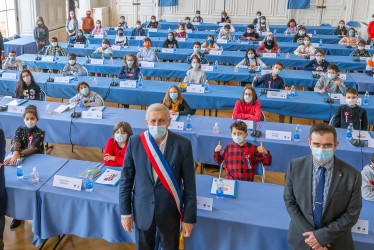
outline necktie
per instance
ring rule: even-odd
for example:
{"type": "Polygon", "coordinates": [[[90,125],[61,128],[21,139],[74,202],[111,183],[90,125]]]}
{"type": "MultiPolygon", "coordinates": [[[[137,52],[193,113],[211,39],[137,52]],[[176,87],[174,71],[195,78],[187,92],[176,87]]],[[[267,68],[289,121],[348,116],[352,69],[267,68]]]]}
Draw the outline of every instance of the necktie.
{"type": "Polygon", "coordinates": [[[324,197],[325,174],[326,169],[325,167],[319,167],[320,172],[319,175],[319,180],[318,184],[316,188],[316,192],[314,208],[314,225],[315,229],[320,229],[321,227],[322,214],[324,197]]]}

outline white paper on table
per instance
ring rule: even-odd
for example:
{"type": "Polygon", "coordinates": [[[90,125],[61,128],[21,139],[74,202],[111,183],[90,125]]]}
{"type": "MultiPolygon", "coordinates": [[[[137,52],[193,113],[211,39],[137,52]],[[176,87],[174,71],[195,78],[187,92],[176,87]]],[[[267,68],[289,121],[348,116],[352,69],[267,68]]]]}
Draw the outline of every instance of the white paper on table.
{"type": "Polygon", "coordinates": [[[97,111],[82,111],[82,118],[89,119],[102,119],[103,117],[103,112],[97,111]]]}
{"type": "Polygon", "coordinates": [[[156,28],[148,28],[148,32],[153,33],[158,32],[158,29],[156,28]]]}
{"type": "Polygon", "coordinates": [[[347,77],[346,74],[344,74],[340,73],[339,76],[342,80],[346,80],[347,77]]]}
{"type": "Polygon", "coordinates": [[[267,98],[272,99],[287,99],[287,91],[283,90],[279,91],[274,91],[268,90],[267,93],[267,98]]]}
{"type": "Polygon", "coordinates": [[[262,37],[263,36],[266,36],[270,34],[272,34],[272,32],[265,31],[267,32],[261,32],[262,37]]]}
{"type": "Polygon", "coordinates": [[[365,45],[365,49],[368,50],[372,49],[371,48],[371,45],[365,45]]]}
{"type": "Polygon", "coordinates": [[[315,47],[320,47],[319,44],[320,43],[311,43],[311,45],[313,45],[315,47]]]}
{"type": "Polygon", "coordinates": [[[311,38],[313,37],[313,34],[311,33],[306,34],[311,38]]]}
{"type": "Polygon", "coordinates": [[[179,115],[177,114],[172,114],[174,115],[170,114],[171,120],[173,121],[177,121],[179,117],[179,115]]]}
{"type": "Polygon", "coordinates": [[[164,53],[174,53],[174,49],[172,48],[162,48],[161,52],[164,53]]]}
{"type": "Polygon", "coordinates": [[[200,25],[200,22],[191,22],[192,25],[197,26],[195,25],[200,25]]]}
{"type": "Polygon", "coordinates": [[[263,53],[262,56],[263,54],[263,58],[276,58],[276,53],[263,53]]]}
{"type": "Polygon", "coordinates": [[[25,106],[9,105],[8,106],[7,112],[12,113],[16,113],[23,114],[25,110],[26,107],[25,106]]]}
{"type": "Polygon", "coordinates": [[[61,105],[54,110],[54,112],[58,113],[62,113],[75,107],[75,105],[73,104],[63,104],[61,105]]]}
{"type": "Polygon", "coordinates": [[[330,97],[331,98],[340,100],[344,98],[342,94],[340,94],[328,93],[328,94],[330,97]]]}
{"type": "Polygon", "coordinates": [[[366,236],[369,232],[369,221],[367,220],[358,219],[357,223],[352,227],[351,232],[355,233],[366,234],[366,236]]]}
{"type": "Polygon", "coordinates": [[[210,211],[212,211],[213,207],[213,198],[199,196],[195,197],[197,198],[197,208],[200,209],[210,211]]]}
{"type": "Polygon", "coordinates": [[[187,92],[194,93],[203,93],[205,92],[205,88],[203,86],[194,84],[190,84],[192,85],[187,86],[187,92]]]}
{"type": "Polygon", "coordinates": [[[99,59],[91,58],[90,61],[91,64],[96,65],[103,65],[104,64],[104,60],[103,59],[99,59]]]}
{"type": "Polygon", "coordinates": [[[53,62],[54,60],[54,56],[42,56],[41,61],[46,62],[53,62]]]}
{"type": "Polygon", "coordinates": [[[95,182],[96,183],[105,185],[116,186],[118,183],[120,179],[121,175],[121,171],[119,170],[112,169],[108,168],[107,167],[104,171],[98,178],[95,182]]]}
{"type": "Polygon", "coordinates": [[[85,48],[85,44],[74,44],[73,48],[74,47],[75,48],[79,48],[81,49],[85,48]]]}
{"type": "Polygon", "coordinates": [[[354,139],[358,140],[360,136],[360,140],[365,141],[369,140],[370,138],[371,140],[371,137],[368,131],[360,130],[353,130],[352,137],[354,139]]]}
{"type": "MultiPolygon", "coordinates": [[[[234,180],[223,179],[224,184],[223,193],[226,196],[236,197],[236,186],[237,182],[238,181],[234,180]]],[[[217,186],[217,184],[218,178],[213,178],[212,184],[211,187],[211,194],[216,194],[217,186]]]]}
{"type": "Polygon", "coordinates": [[[17,79],[17,75],[16,73],[12,73],[4,72],[1,77],[5,79],[17,79]]]}
{"type": "Polygon", "coordinates": [[[113,45],[112,48],[112,50],[116,50],[117,51],[121,50],[121,46],[115,45],[113,45]]]}
{"type": "Polygon", "coordinates": [[[217,39],[217,43],[226,44],[228,43],[228,40],[226,39],[217,39]]]}
{"type": "Polygon", "coordinates": [[[254,122],[250,120],[246,120],[238,119],[238,121],[242,121],[243,122],[247,125],[247,129],[253,129],[254,125],[254,122]]]}
{"type": "Polygon", "coordinates": [[[155,67],[154,62],[142,61],[141,62],[141,67],[155,67]]]}
{"type": "Polygon", "coordinates": [[[171,122],[169,128],[169,129],[174,130],[182,130],[180,131],[184,130],[184,122],[172,121],[171,122]]]}
{"type": "Polygon", "coordinates": [[[65,77],[57,76],[54,78],[54,82],[65,83],[69,83],[71,79],[71,77],[65,77]]]}
{"type": "Polygon", "coordinates": [[[186,38],[174,38],[179,42],[185,42],[186,40],[186,38]]]}
{"type": "Polygon", "coordinates": [[[368,142],[368,147],[370,148],[374,148],[374,139],[369,139],[368,142]]]}
{"type": "Polygon", "coordinates": [[[135,36],[135,40],[142,40],[147,36],[135,36]]]}
{"type": "Polygon", "coordinates": [[[267,139],[280,140],[286,140],[291,141],[291,134],[293,133],[286,131],[282,131],[270,130],[266,130],[265,134],[265,138],[267,139]]]}
{"type": "Polygon", "coordinates": [[[210,50],[209,53],[211,55],[222,55],[222,51],[220,50],[210,50]]]}
{"type": "Polygon", "coordinates": [[[102,38],[100,39],[104,38],[104,35],[102,34],[96,34],[95,33],[94,38],[102,38]]]}
{"type": "Polygon", "coordinates": [[[120,81],[119,85],[120,87],[129,88],[136,88],[137,86],[137,81],[135,80],[126,80],[124,81],[120,81]]]}
{"type": "Polygon", "coordinates": [[[207,64],[202,64],[201,67],[202,70],[206,72],[209,71],[213,71],[214,69],[212,68],[214,67],[207,64]]]}
{"type": "Polygon", "coordinates": [[[64,176],[59,175],[55,175],[53,179],[53,186],[63,188],[79,191],[81,191],[82,187],[82,179],[75,178],[64,176]]]}

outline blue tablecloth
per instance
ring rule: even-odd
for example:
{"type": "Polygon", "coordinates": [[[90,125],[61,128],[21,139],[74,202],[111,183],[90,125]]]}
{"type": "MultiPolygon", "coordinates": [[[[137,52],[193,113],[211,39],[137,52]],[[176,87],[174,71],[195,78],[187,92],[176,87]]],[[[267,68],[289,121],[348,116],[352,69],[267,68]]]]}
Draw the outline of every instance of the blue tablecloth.
{"type": "MultiPolygon", "coordinates": [[[[116,187],[94,184],[94,189],[92,193],[87,192],[83,189],[81,192],[67,189],[58,188],[53,186],[53,180],[51,179],[39,190],[41,203],[39,212],[40,220],[33,223],[34,241],[34,245],[39,245],[42,240],[58,235],[67,234],[73,234],[85,238],[100,238],[110,242],[129,242],[134,243],[134,233],[130,234],[125,232],[122,228],[120,218],[120,214],[118,202],[118,186],[116,187]]],[[[74,160],[70,160],[67,164],[59,170],[56,174],[75,178],[79,178],[79,174],[87,168],[92,167],[99,168],[103,168],[103,165],[98,163],[74,160]]]]}
{"type": "Polygon", "coordinates": [[[18,180],[16,173],[16,168],[13,166],[5,166],[6,191],[7,193],[7,204],[6,215],[13,218],[23,220],[34,220],[38,207],[38,191],[62,166],[69,160],[46,155],[39,154],[26,157],[22,163],[25,178],[22,180],[18,180]],[[31,173],[34,166],[40,174],[40,182],[34,184],[31,180],[31,173]]]}
{"type": "Polygon", "coordinates": [[[370,93],[374,93],[374,78],[369,76],[364,73],[353,73],[351,74],[350,74],[352,78],[355,82],[357,86],[359,92],[364,92],[369,91],[370,93]]]}
{"type": "Polygon", "coordinates": [[[17,55],[28,54],[34,54],[38,52],[37,49],[36,43],[35,42],[34,37],[28,36],[24,37],[20,37],[22,38],[12,40],[4,43],[5,55],[6,56],[8,55],[9,51],[14,50],[16,51],[17,55]]]}

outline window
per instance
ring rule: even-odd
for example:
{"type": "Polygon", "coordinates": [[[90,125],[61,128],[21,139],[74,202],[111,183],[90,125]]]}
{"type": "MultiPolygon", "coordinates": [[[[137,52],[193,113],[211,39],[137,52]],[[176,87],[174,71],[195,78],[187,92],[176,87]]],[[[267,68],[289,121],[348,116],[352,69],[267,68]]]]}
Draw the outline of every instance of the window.
{"type": "Polygon", "coordinates": [[[15,0],[0,0],[0,32],[2,33],[3,37],[10,37],[17,33],[17,26],[16,9],[15,0]]]}

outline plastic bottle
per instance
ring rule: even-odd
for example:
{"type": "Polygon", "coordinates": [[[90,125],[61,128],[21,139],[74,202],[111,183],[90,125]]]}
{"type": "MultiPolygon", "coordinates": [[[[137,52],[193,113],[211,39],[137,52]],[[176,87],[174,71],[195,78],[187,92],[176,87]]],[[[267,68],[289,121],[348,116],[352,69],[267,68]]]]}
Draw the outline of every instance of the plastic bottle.
{"type": "Polygon", "coordinates": [[[89,170],[88,169],[86,178],[85,183],[85,188],[87,192],[92,192],[93,190],[93,175],[91,170],[89,170]]]}
{"type": "Polygon", "coordinates": [[[277,29],[274,29],[273,34],[275,36],[277,32],[277,29]]]}
{"type": "Polygon", "coordinates": [[[209,83],[207,79],[204,84],[204,92],[207,93],[209,92],[209,83]]]}
{"type": "Polygon", "coordinates": [[[35,167],[34,167],[31,174],[31,179],[33,183],[35,183],[39,182],[39,174],[35,167]]]}
{"type": "Polygon", "coordinates": [[[47,103],[46,110],[46,114],[51,115],[52,114],[52,110],[50,105],[51,104],[47,103]]]}
{"type": "Polygon", "coordinates": [[[300,125],[297,125],[295,129],[295,132],[293,137],[295,142],[299,142],[301,138],[301,129],[300,125]]]}
{"type": "Polygon", "coordinates": [[[59,55],[57,51],[55,54],[55,58],[54,59],[55,61],[59,61],[59,55]]]}
{"type": "Polygon", "coordinates": [[[140,49],[140,45],[138,45],[137,50],[139,53],[140,49]]]}
{"type": "Polygon", "coordinates": [[[221,46],[220,49],[223,54],[224,49],[223,51],[223,46],[221,46]]]}
{"type": "Polygon", "coordinates": [[[217,180],[217,184],[216,197],[218,199],[223,199],[224,187],[224,182],[222,178],[220,178],[217,180]]]}
{"type": "Polygon", "coordinates": [[[171,28],[169,26],[168,31],[168,33],[171,32],[171,28]]]}
{"type": "Polygon", "coordinates": [[[218,70],[218,61],[216,60],[214,64],[214,69],[215,71],[218,70]]]}
{"type": "Polygon", "coordinates": [[[290,54],[291,53],[287,52],[286,57],[286,59],[289,59],[290,58],[290,54]]]}
{"type": "Polygon", "coordinates": [[[350,123],[348,127],[347,126],[346,134],[346,138],[347,140],[351,140],[353,136],[353,123],[350,123]]]}
{"type": "Polygon", "coordinates": [[[174,54],[176,51],[176,44],[174,44],[173,49],[174,54]]]}
{"type": "Polygon", "coordinates": [[[142,88],[143,86],[142,82],[142,78],[141,74],[139,74],[138,79],[137,86],[138,88],[142,88]]]}
{"type": "Polygon", "coordinates": [[[217,122],[216,122],[213,127],[213,134],[219,134],[219,127],[217,122]]]}
{"type": "Polygon", "coordinates": [[[17,167],[16,174],[18,179],[20,180],[24,178],[22,163],[22,160],[21,159],[17,159],[16,164],[16,169],[17,167]]]}
{"type": "Polygon", "coordinates": [[[238,73],[238,67],[234,67],[234,73],[238,73]]]}
{"type": "Polygon", "coordinates": [[[366,91],[364,97],[363,101],[363,105],[367,106],[369,104],[369,100],[370,96],[368,91],[366,91]]]}
{"type": "Polygon", "coordinates": [[[192,130],[192,120],[190,115],[187,116],[186,125],[186,130],[192,130]]]}
{"type": "Polygon", "coordinates": [[[110,59],[110,64],[113,64],[114,63],[112,55],[110,59]]]}
{"type": "Polygon", "coordinates": [[[319,42],[319,46],[320,48],[323,44],[323,40],[321,38],[319,42]]]}
{"type": "Polygon", "coordinates": [[[314,37],[316,34],[317,36],[317,31],[315,29],[313,32],[314,37]]]}
{"type": "Polygon", "coordinates": [[[296,94],[295,86],[293,85],[292,85],[290,93],[290,98],[295,98],[296,94]]]}
{"type": "Polygon", "coordinates": [[[97,81],[96,77],[94,77],[93,82],[93,86],[97,86],[97,81]]]}

